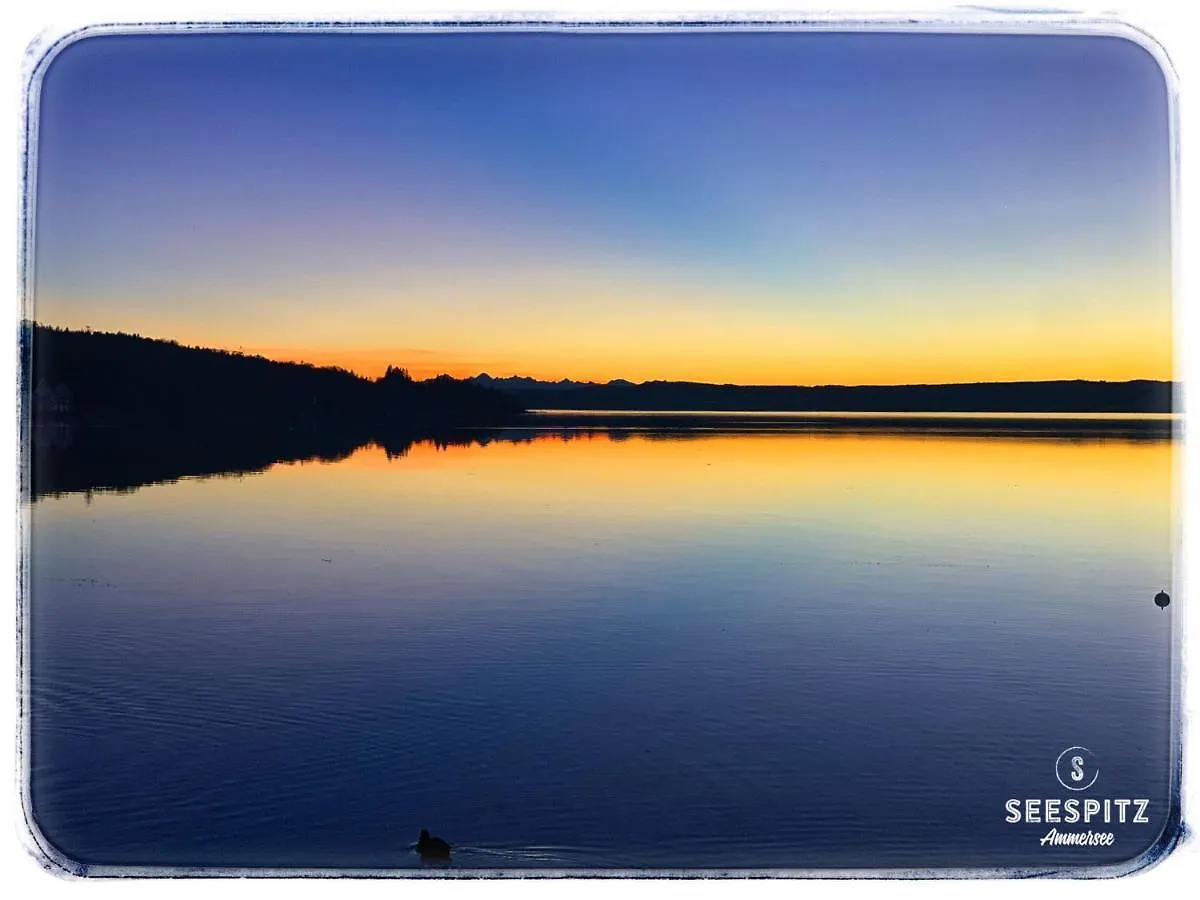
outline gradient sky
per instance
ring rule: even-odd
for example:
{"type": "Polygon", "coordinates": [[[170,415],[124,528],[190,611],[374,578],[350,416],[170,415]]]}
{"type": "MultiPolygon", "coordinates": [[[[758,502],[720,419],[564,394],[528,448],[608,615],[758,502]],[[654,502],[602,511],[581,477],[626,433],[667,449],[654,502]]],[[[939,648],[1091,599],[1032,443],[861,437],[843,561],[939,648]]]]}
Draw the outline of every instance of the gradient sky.
{"type": "Polygon", "coordinates": [[[50,64],[42,84],[37,156],[33,300],[39,322],[126,332],[346,366],[374,376],[389,362],[426,374],[697,380],[745,383],[891,383],[1063,378],[1171,378],[1170,211],[1168,101],[1163,75],[1148,52],[1120,38],[831,34],[412,34],[400,35],[224,35],[93,37],[73,44],[50,64]]]}

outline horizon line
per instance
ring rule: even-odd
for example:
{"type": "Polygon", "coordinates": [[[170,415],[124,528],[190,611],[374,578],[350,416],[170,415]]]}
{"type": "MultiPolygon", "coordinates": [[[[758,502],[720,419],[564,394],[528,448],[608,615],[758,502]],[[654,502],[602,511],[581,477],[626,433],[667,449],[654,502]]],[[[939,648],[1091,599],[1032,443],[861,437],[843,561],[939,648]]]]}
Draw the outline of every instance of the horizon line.
{"type": "MultiPolygon", "coordinates": [[[[1113,379],[1080,376],[1070,377],[991,380],[919,381],[897,382],[809,382],[739,382],[660,378],[637,380],[621,377],[604,380],[564,377],[555,379],[519,374],[494,376],[484,369],[474,374],[458,375],[442,372],[421,377],[409,376],[415,381],[429,381],[444,377],[462,381],[485,379],[496,381],[522,380],[548,386],[566,384],[584,387],[607,387],[614,384],[622,384],[633,387],[658,384],[692,385],[733,388],[854,389],[936,387],[998,385],[1083,383],[1117,385],[1141,382],[1182,386],[1181,380],[1144,377],[1113,379]]],[[[217,352],[283,364],[346,372],[367,381],[379,381],[387,372],[373,376],[350,366],[331,363],[318,363],[295,356],[284,358],[269,355],[262,349],[258,350],[208,344],[188,343],[177,338],[157,337],[126,331],[60,326],[22,317],[20,327],[39,327],[72,333],[136,338],[142,340],[172,344],[182,348],[217,352]]],[[[410,372],[412,367],[398,362],[386,366],[410,372]]]]}

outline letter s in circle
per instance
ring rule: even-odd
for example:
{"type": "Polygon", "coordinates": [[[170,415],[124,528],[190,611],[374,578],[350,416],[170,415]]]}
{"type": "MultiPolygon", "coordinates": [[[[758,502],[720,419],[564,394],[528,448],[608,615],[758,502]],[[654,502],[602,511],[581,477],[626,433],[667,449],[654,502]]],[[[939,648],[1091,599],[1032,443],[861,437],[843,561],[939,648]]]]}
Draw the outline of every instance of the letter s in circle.
{"type": "Polygon", "coordinates": [[[1084,774],[1083,768],[1084,762],[1083,758],[1079,756],[1073,756],[1071,760],[1071,769],[1070,776],[1073,781],[1078,782],[1083,780],[1084,774]]]}

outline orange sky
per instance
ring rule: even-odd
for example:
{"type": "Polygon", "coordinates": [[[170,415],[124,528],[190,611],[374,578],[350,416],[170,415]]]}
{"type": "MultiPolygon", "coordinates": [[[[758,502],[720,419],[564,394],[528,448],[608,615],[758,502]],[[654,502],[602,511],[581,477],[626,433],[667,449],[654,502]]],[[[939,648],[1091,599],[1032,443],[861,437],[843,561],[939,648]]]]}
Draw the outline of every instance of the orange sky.
{"type": "Polygon", "coordinates": [[[605,381],[621,378],[633,381],[678,380],[743,384],[884,384],[1077,379],[1120,381],[1141,378],[1171,380],[1173,373],[1170,303],[1156,303],[1142,309],[1102,310],[1090,319],[1076,314],[1024,315],[1007,308],[950,321],[877,315],[872,322],[847,327],[815,321],[739,319],[734,309],[725,315],[695,316],[676,327],[644,317],[636,329],[593,327],[584,334],[546,329],[526,335],[516,328],[463,335],[431,334],[426,347],[410,348],[399,334],[393,346],[341,344],[239,345],[238,349],[276,359],[345,367],[368,377],[380,376],[389,364],[403,366],[419,379],[444,373],[463,378],[485,372],[496,377],[520,375],[549,380],[605,381]]]}

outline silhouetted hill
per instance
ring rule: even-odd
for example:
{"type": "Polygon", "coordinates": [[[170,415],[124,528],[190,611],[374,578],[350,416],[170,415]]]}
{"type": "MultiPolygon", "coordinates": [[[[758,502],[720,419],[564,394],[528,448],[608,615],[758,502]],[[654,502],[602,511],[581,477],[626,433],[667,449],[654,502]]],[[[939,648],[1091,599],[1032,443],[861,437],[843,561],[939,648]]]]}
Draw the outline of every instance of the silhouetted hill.
{"type": "Polygon", "coordinates": [[[343,369],[280,362],[233,352],[182,346],[174,342],[119,333],[81,332],[27,324],[22,329],[25,385],[32,421],[64,421],[83,426],[161,427],[198,424],[261,427],[326,425],[352,429],[356,435],[394,428],[415,429],[463,424],[480,426],[503,422],[522,411],[519,400],[475,383],[445,376],[414,382],[403,369],[390,369],[384,377],[371,381],[343,369]]]}
{"type": "Polygon", "coordinates": [[[1172,411],[1174,386],[1171,382],[1141,380],[1121,382],[1065,381],[874,386],[746,386],[680,382],[610,383],[605,385],[573,383],[565,388],[543,382],[533,389],[512,379],[490,381],[527,408],[577,410],[843,412],[957,412],[1164,413],[1172,411]]]}

